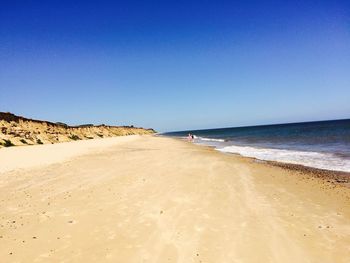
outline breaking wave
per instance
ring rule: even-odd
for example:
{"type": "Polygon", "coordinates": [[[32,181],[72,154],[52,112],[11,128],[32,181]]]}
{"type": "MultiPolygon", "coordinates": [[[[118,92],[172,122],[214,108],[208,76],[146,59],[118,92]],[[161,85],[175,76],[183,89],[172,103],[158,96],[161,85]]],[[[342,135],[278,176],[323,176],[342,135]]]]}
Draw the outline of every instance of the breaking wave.
{"type": "Polygon", "coordinates": [[[350,160],[348,159],[341,158],[334,154],[330,153],[300,151],[281,149],[263,148],[259,148],[248,146],[238,146],[233,145],[224,147],[216,149],[219,151],[229,153],[234,153],[242,155],[242,156],[256,158],[262,160],[282,162],[286,163],[297,164],[321,169],[341,171],[350,172],[350,160]]]}

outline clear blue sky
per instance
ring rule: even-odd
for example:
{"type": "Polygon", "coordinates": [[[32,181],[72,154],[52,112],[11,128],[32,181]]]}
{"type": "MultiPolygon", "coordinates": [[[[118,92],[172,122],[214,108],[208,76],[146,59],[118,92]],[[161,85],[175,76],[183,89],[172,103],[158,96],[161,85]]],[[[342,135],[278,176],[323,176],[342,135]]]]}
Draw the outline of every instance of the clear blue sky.
{"type": "Polygon", "coordinates": [[[97,123],[135,125],[154,128],[161,131],[263,124],[326,119],[350,118],[350,1],[240,1],[179,1],[1,1],[0,16],[0,111],[8,111],[29,117],[64,122],[70,124],[97,123]]]}

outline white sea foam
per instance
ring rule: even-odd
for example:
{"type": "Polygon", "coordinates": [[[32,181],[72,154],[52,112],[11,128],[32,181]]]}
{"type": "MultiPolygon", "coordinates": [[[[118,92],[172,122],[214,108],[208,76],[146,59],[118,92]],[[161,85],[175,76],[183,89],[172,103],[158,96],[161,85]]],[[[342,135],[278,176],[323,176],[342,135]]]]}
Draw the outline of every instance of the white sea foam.
{"type": "Polygon", "coordinates": [[[265,148],[258,148],[247,146],[236,146],[232,145],[216,149],[222,152],[235,153],[239,154],[243,156],[256,158],[262,160],[275,161],[303,165],[311,167],[330,170],[350,172],[350,160],[337,157],[336,155],[328,153],[312,152],[300,151],[288,150],[265,148]]]}
{"type": "Polygon", "coordinates": [[[221,142],[225,142],[225,140],[223,139],[216,139],[212,138],[198,137],[199,140],[206,141],[221,142]]]}

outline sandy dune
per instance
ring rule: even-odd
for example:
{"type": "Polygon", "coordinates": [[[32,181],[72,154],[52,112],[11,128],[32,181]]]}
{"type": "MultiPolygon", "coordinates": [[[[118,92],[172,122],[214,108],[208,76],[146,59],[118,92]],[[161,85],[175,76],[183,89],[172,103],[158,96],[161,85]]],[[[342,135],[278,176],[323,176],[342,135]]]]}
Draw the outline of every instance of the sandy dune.
{"type": "Polygon", "coordinates": [[[147,136],[134,136],[76,142],[72,143],[0,149],[0,262],[11,262],[199,262],[316,262],[350,262],[350,218],[349,189],[332,185],[322,181],[243,158],[222,154],[210,149],[171,139],[147,136]]]}
{"type": "Polygon", "coordinates": [[[87,124],[78,126],[69,126],[63,123],[55,123],[47,121],[30,119],[7,112],[0,112],[0,149],[4,147],[9,147],[13,145],[22,146],[44,144],[51,144],[81,140],[112,137],[130,135],[138,135],[153,134],[156,132],[152,129],[148,129],[131,126],[116,126],[87,124]]]}

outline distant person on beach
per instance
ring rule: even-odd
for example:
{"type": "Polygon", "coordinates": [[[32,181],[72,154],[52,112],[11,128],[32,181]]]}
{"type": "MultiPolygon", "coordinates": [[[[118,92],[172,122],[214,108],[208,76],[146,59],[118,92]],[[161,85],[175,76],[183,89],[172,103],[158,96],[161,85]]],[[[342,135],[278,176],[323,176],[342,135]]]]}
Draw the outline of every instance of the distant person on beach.
{"type": "Polygon", "coordinates": [[[191,142],[193,138],[193,137],[194,136],[189,133],[187,138],[189,142],[191,142]]]}

